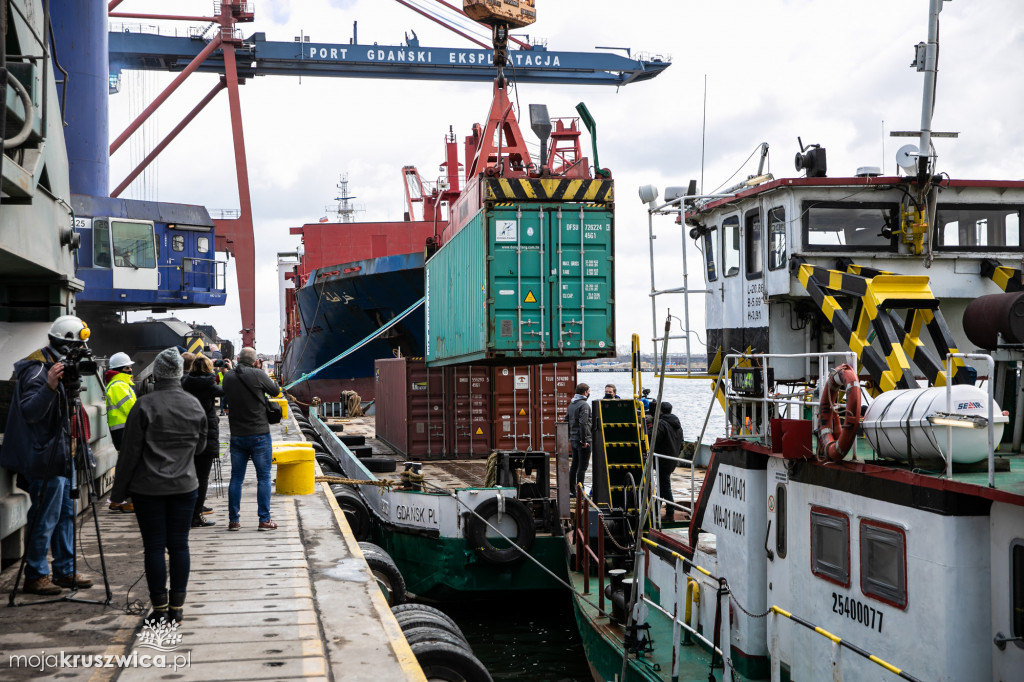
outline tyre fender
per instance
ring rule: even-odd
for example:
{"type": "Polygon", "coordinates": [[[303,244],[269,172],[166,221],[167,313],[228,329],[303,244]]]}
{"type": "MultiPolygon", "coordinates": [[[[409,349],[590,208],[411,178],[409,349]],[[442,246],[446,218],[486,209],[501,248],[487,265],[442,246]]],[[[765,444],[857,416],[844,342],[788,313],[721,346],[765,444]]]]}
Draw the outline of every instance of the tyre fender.
{"type": "Polygon", "coordinates": [[[536,536],[531,510],[517,498],[499,497],[492,497],[479,504],[474,513],[469,515],[466,527],[466,536],[472,548],[483,561],[499,566],[508,566],[520,562],[531,549],[536,536]],[[514,539],[515,547],[500,548],[495,546],[487,536],[489,528],[484,521],[497,515],[503,504],[504,509],[501,513],[510,517],[517,525],[517,533],[514,539]]]}
{"type": "Polygon", "coordinates": [[[447,643],[426,641],[410,645],[412,651],[428,679],[461,679],[467,682],[494,682],[487,670],[479,660],[472,654],[459,647],[447,643]]]}
{"type": "Polygon", "coordinates": [[[412,611],[395,614],[396,619],[403,631],[414,628],[427,627],[439,628],[444,630],[464,641],[468,641],[461,629],[451,619],[446,616],[440,616],[436,614],[423,611],[412,611]]]}
{"type": "MultiPolygon", "coordinates": [[[[364,549],[364,558],[382,591],[389,606],[401,605],[407,601],[406,585],[403,577],[397,566],[388,554],[378,547],[371,545],[375,550],[364,549]]],[[[364,543],[360,542],[361,548],[364,543]]]]}
{"type": "Polygon", "coordinates": [[[348,487],[338,484],[332,484],[331,489],[339,506],[344,513],[355,538],[360,541],[366,540],[370,536],[371,526],[371,519],[369,509],[358,493],[348,487]]]}
{"type": "Polygon", "coordinates": [[[465,640],[450,632],[440,627],[428,626],[421,626],[403,629],[403,634],[410,645],[422,642],[441,642],[462,648],[468,652],[472,653],[471,647],[465,640]]]}
{"type": "Polygon", "coordinates": [[[450,624],[453,632],[460,634],[462,633],[455,621],[443,611],[439,609],[425,604],[417,603],[407,603],[402,605],[393,607],[392,610],[397,619],[400,615],[412,612],[429,614],[445,621],[450,624]]]}

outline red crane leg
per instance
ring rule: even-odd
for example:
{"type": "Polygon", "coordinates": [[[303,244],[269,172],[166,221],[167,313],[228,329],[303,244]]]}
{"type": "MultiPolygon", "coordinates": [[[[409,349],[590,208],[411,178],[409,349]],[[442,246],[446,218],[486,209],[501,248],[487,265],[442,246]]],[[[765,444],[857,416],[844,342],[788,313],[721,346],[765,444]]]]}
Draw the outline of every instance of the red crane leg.
{"type": "Polygon", "coordinates": [[[110,154],[115,153],[120,147],[179,86],[193,72],[221,45],[221,36],[217,35],[164,90],[128,127],[110,146],[110,154]]]}
{"type": "Polygon", "coordinates": [[[217,17],[181,15],[146,14],[136,13],[122,13],[110,12],[108,6],[108,17],[113,18],[144,19],[163,20],[175,20],[195,22],[214,22],[219,21],[217,17]]]}
{"type": "Polygon", "coordinates": [[[240,210],[240,218],[228,221],[217,221],[218,230],[222,224],[226,229],[226,236],[232,244],[232,251],[236,260],[236,270],[242,326],[241,330],[243,346],[255,347],[255,252],[252,210],[239,95],[239,86],[234,45],[225,42],[223,49],[226,81],[228,92],[240,210]]]}
{"type": "Polygon", "coordinates": [[[122,0],[111,0],[108,4],[108,13],[112,11],[124,1],[122,0]]]}
{"type": "Polygon", "coordinates": [[[205,107],[218,93],[226,87],[225,83],[221,81],[185,116],[182,120],[142,161],[111,193],[111,197],[116,198],[126,189],[127,189],[137,176],[142,173],[163,150],[205,107]]]}

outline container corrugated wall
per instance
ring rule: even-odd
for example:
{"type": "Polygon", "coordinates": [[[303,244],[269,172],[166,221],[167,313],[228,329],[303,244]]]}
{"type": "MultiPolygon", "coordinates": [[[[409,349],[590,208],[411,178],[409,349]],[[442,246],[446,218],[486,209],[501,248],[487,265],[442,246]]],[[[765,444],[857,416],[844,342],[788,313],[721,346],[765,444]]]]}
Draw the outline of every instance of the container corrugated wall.
{"type": "Polygon", "coordinates": [[[549,358],[585,359],[614,355],[614,223],[612,210],[604,205],[538,204],[496,204],[482,210],[426,263],[427,331],[426,360],[432,367],[467,362],[480,363],[542,362],[549,358]]]}
{"type": "Polygon", "coordinates": [[[554,422],[563,419],[577,383],[575,362],[550,363],[545,365],[496,367],[479,365],[464,365],[430,369],[421,360],[401,358],[376,361],[378,398],[376,408],[376,436],[405,457],[412,459],[458,459],[487,457],[493,450],[554,450],[554,422]]]}

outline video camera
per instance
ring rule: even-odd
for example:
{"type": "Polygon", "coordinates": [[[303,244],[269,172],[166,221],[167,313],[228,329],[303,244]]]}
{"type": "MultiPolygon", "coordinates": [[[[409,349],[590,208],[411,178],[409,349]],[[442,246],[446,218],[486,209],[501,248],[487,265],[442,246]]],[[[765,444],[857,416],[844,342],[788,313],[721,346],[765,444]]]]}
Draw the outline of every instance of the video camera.
{"type": "Polygon", "coordinates": [[[64,364],[63,381],[69,386],[80,386],[81,375],[95,375],[99,369],[91,350],[85,344],[70,348],[58,361],[64,364]]]}

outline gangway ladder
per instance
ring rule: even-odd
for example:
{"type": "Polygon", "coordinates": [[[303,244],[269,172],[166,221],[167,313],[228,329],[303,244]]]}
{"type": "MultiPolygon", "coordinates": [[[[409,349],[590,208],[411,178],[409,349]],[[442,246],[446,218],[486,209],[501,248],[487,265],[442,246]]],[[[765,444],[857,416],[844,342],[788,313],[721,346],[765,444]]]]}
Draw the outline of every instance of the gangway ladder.
{"type": "Polygon", "coordinates": [[[594,432],[592,446],[594,450],[593,497],[599,506],[622,509],[627,513],[635,513],[639,511],[636,507],[643,487],[644,455],[648,448],[646,430],[642,427],[638,401],[631,399],[603,399],[593,401],[594,432]],[[635,489],[627,500],[626,490],[631,488],[630,475],[635,489]],[[632,507],[627,509],[627,501],[632,507]]]}
{"type": "Polygon", "coordinates": [[[651,285],[649,294],[652,308],[652,342],[654,346],[654,364],[657,368],[661,363],[658,357],[660,344],[666,340],[666,336],[659,335],[659,321],[665,317],[658,315],[657,300],[660,296],[682,295],[683,299],[683,329],[681,334],[674,335],[666,333],[668,340],[683,340],[685,345],[686,365],[685,374],[679,376],[686,378],[715,378],[707,373],[693,373],[692,360],[690,314],[690,295],[706,295],[712,293],[708,288],[690,288],[688,280],[687,245],[687,234],[685,220],[686,204],[699,199],[730,197],[733,194],[719,195],[696,195],[696,181],[691,181],[684,194],[677,188],[669,188],[666,192],[666,202],[659,205],[657,201],[657,189],[649,185],[641,188],[641,199],[648,202],[648,217],[650,272],[651,285]],[[656,235],[653,230],[653,218],[655,214],[676,216],[681,230],[682,274],[682,286],[663,289],[658,289],[656,285],[654,256],[656,235]]]}

